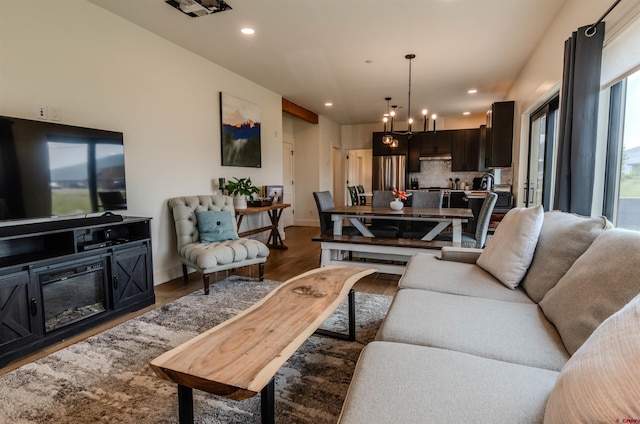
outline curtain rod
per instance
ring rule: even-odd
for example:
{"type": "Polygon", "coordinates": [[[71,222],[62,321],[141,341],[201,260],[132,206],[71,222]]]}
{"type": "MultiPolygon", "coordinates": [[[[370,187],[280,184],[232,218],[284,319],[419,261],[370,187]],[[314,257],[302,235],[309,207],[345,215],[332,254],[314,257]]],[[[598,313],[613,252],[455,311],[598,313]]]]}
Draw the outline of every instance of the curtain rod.
{"type": "Polygon", "coordinates": [[[591,25],[585,30],[585,34],[587,37],[591,37],[596,34],[597,30],[596,29],[597,25],[601,23],[606,17],[621,1],[622,0],[616,0],[609,8],[596,22],[591,25]]]}

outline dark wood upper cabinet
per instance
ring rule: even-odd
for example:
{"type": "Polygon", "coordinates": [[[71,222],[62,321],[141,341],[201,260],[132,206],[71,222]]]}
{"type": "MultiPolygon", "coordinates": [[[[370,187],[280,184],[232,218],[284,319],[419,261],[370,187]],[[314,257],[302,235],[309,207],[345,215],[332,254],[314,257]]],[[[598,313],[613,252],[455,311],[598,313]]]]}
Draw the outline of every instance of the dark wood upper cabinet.
{"type": "Polygon", "coordinates": [[[422,134],[413,134],[408,141],[408,172],[420,172],[420,158],[421,148],[422,134]]]}
{"type": "Polygon", "coordinates": [[[478,171],[479,167],[480,129],[463,129],[452,131],[452,139],[451,143],[452,149],[452,157],[451,168],[452,172],[473,171],[478,171]]]}
{"type": "Polygon", "coordinates": [[[513,130],[515,106],[515,101],[507,101],[505,102],[497,102],[492,104],[491,111],[487,113],[486,138],[485,151],[485,168],[502,167],[512,167],[513,130]]]}
{"type": "Polygon", "coordinates": [[[450,155],[452,152],[452,133],[455,131],[447,130],[442,131],[421,133],[420,156],[425,157],[450,155]]]}

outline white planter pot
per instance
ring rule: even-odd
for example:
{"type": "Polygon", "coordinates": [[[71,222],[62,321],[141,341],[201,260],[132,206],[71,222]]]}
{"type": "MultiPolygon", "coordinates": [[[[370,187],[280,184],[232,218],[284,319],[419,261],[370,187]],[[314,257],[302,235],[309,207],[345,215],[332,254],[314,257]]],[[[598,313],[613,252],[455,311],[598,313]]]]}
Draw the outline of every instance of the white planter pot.
{"type": "Polygon", "coordinates": [[[244,195],[236,195],[238,196],[234,196],[233,201],[235,210],[236,209],[247,209],[247,203],[246,196],[244,195]]]}
{"type": "Polygon", "coordinates": [[[403,202],[402,202],[399,198],[394,201],[390,202],[390,208],[394,210],[402,210],[404,206],[403,202]]]}

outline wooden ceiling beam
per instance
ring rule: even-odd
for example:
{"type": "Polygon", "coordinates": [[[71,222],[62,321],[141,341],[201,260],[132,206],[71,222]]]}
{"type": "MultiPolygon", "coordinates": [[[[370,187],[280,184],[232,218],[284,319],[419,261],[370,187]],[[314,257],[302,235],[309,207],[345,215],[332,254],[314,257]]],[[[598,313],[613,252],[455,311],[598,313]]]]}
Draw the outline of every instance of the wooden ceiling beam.
{"type": "Polygon", "coordinates": [[[318,114],[308,110],[282,97],[282,111],[302,119],[310,123],[314,124],[318,124],[318,114]]]}

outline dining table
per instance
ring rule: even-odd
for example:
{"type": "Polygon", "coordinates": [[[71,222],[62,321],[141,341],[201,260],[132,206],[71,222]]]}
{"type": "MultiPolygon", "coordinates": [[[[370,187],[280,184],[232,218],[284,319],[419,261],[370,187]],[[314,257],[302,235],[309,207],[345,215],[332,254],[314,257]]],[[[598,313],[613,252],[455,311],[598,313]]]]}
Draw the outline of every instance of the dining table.
{"type": "Polygon", "coordinates": [[[389,219],[407,221],[421,221],[436,222],[435,226],[423,236],[421,240],[431,241],[447,227],[452,226],[452,238],[453,246],[461,246],[462,224],[474,218],[472,210],[467,208],[424,208],[404,207],[400,210],[395,210],[390,207],[374,207],[370,205],[350,206],[335,207],[326,211],[331,214],[333,225],[333,235],[342,235],[343,220],[347,220],[365,237],[376,237],[365,224],[363,220],[389,219]]]}

